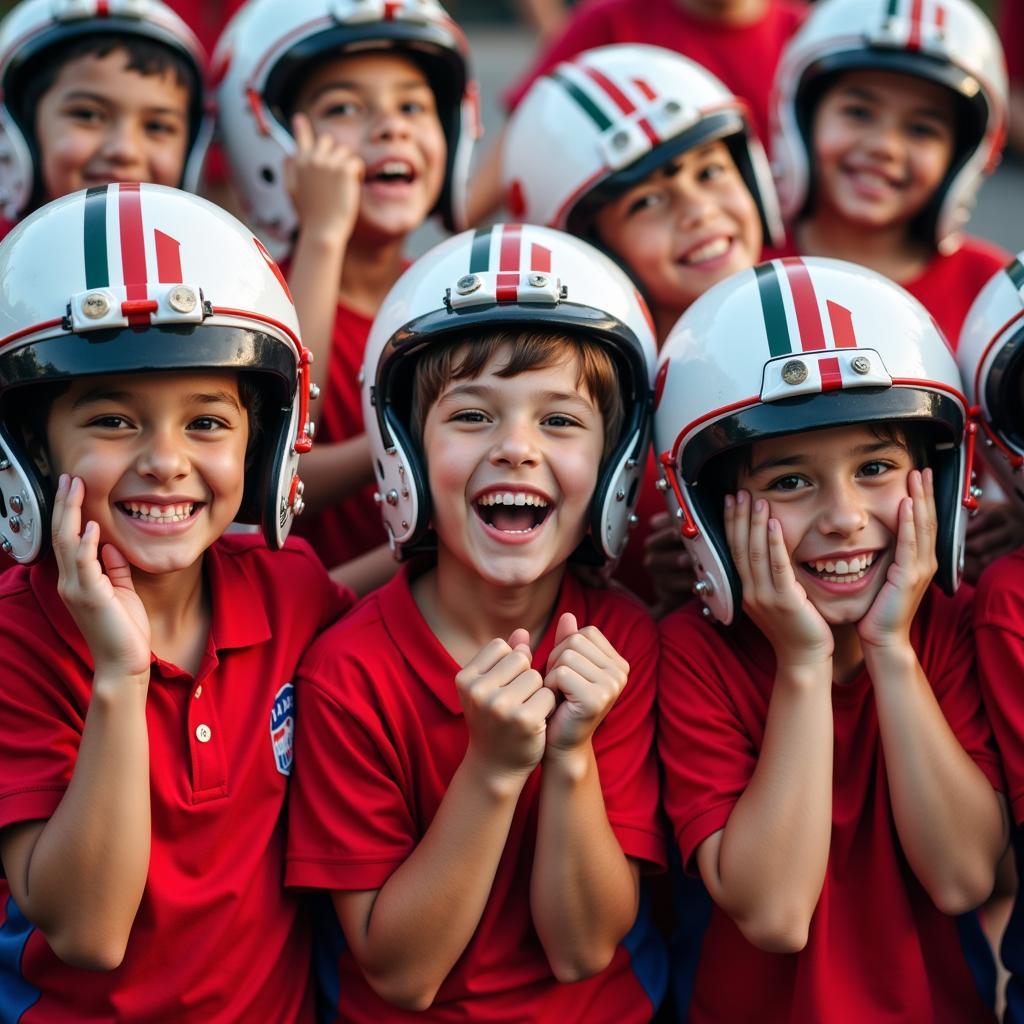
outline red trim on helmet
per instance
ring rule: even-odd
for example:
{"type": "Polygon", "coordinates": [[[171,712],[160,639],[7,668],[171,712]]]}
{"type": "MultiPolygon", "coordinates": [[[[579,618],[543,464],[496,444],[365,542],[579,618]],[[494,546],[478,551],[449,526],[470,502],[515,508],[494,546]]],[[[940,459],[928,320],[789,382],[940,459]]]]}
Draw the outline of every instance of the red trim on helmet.
{"type": "Polygon", "coordinates": [[[603,164],[597,171],[582,182],[580,186],[572,193],[566,199],[549,220],[548,226],[564,230],[564,226],[568,213],[582,197],[589,193],[594,186],[609,174],[609,168],[603,164]]]}
{"type": "Polygon", "coordinates": [[[120,237],[122,272],[128,300],[144,300],[148,297],[145,247],[139,183],[123,183],[118,186],[119,233],[120,237]]]}
{"type": "Polygon", "coordinates": [[[155,228],[154,236],[158,270],[158,282],[163,283],[179,283],[183,280],[180,255],[180,241],[155,228]]]}
{"type": "Polygon", "coordinates": [[[824,332],[813,283],[808,269],[800,257],[788,257],[779,261],[785,270],[790,287],[797,319],[801,345],[803,352],[826,349],[824,332]]]}
{"type": "Polygon", "coordinates": [[[637,123],[644,133],[647,138],[653,146],[658,146],[661,140],[654,128],[646,118],[640,118],[637,123]]]}
{"type": "Polygon", "coordinates": [[[62,317],[46,321],[20,329],[5,337],[0,340],[0,347],[4,347],[8,344],[21,338],[38,332],[62,325],[64,321],[62,317]]]}
{"type": "Polygon", "coordinates": [[[908,51],[919,51],[921,44],[921,20],[923,4],[923,0],[911,0],[910,19],[911,24],[907,44],[908,51]]]}
{"type": "Polygon", "coordinates": [[[751,397],[710,411],[685,426],[677,435],[670,450],[673,462],[678,456],[679,448],[684,438],[699,426],[708,421],[738,410],[761,402],[760,393],[751,397]]]}
{"type": "Polygon", "coordinates": [[[976,366],[974,384],[974,391],[975,397],[980,406],[982,397],[980,380],[982,370],[991,350],[996,343],[1014,323],[1024,317],[1024,309],[1021,309],[1009,319],[994,333],[982,352],[976,366]]]}
{"type": "Polygon", "coordinates": [[[851,310],[831,300],[825,300],[829,316],[836,348],[850,348],[857,347],[857,341],[853,326],[851,310]]]}
{"type": "Polygon", "coordinates": [[[404,5],[401,0],[385,0],[383,7],[384,21],[393,21],[404,5]]]}
{"type": "Polygon", "coordinates": [[[289,47],[293,41],[306,35],[317,34],[311,31],[316,26],[326,27],[335,24],[335,19],[329,15],[317,18],[297,26],[288,33],[276,40],[272,46],[264,53],[255,66],[246,88],[246,92],[254,92],[260,97],[259,91],[255,86],[264,68],[268,64],[289,47]]]}
{"type": "Polygon", "coordinates": [[[506,224],[503,229],[499,260],[499,271],[506,272],[518,272],[520,263],[520,247],[522,226],[518,224],[506,224]]]}
{"type": "Polygon", "coordinates": [[[545,273],[550,273],[552,253],[550,249],[535,243],[531,244],[531,258],[530,267],[531,271],[545,273]]]}
{"type": "Polygon", "coordinates": [[[264,113],[264,105],[261,94],[255,89],[250,87],[246,89],[246,98],[256,123],[257,130],[261,136],[266,136],[270,135],[270,128],[264,113]]]}
{"type": "Polygon", "coordinates": [[[109,4],[109,0],[97,0],[96,11],[96,17],[108,17],[110,13],[109,4]]]}
{"type": "Polygon", "coordinates": [[[496,286],[495,295],[496,299],[499,303],[518,302],[518,289],[521,276],[517,273],[498,273],[496,276],[496,286]]]}
{"type": "Polygon", "coordinates": [[[993,446],[997,448],[1010,463],[1013,469],[1018,470],[1024,465],[1024,457],[1009,447],[995,431],[984,417],[980,417],[979,409],[979,421],[982,429],[993,446]]]}
{"type": "Polygon", "coordinates": [[[624,114],[632,114],[636,109],[635,105],[611,79],[598,69],[580,62],[579,66],[584,73],[600,86],[603,90],[615,103],[624,114]]]}
{"type": "Polygon", "coordinates": [[[818,360],[818,365],[823,393],[842,389],[843,383],[838,357],[831,357],[818,360]]]}
{"type": "Polygon", "coordinates": [[[666,478],[671,486],[682,514],[680,530],[682,537],[692,539],[699,535],[699,531],[678,481],[677,473],[675,471],[674,460],[669,452],[663,452],[658,456],[658,460],[661,464],[666,478]]]}
{"type": "Polygon", "coordinates": [[[253,236],[253,241],[258,250],[265,260],[287,296],[289,302],[294,303],[287,281],[278,265],[264,245],[259,239],[253,236]]]}
{"type": "Polygon", "coordinates": [[[652,101],[657,98],[657,94],[655,91],[645,80],[637,78],[638,79],[633,79],[633,83],[641,92],[647,100],[652,101]]]}

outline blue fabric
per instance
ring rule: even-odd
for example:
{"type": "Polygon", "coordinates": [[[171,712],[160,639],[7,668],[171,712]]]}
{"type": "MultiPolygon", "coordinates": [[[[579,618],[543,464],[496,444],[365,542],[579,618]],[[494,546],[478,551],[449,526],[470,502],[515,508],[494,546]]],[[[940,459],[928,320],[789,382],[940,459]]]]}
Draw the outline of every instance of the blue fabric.
{"type": "Polygon", "coordinates": [[[29,938],[35,929],[22,914],[11,897],[7,899],[5,922],[0,928],[0,1020],[5,1024],[17,1024],[22,1018],[23,1014],[39,1000],[42,992],[24,980],[21,971],[22,956],[29,938]]]}

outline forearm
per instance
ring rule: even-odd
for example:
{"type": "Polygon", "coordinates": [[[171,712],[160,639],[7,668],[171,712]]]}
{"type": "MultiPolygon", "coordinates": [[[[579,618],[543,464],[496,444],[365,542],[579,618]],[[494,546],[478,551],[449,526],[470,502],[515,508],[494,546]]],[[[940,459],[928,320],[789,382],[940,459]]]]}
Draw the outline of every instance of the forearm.
{"type": "Polygon", "coordinates": [[[712,897],[732,917],[748,939],[760,948],[776,951],[796,951],[804,946],[808,927],[821,892],[828,858],[832,821],[833,724],[831,698],[831,662],[779,670],[771,696],[762,747],[751,781],[737,802],[723,831],[716,858],[700,860],[701,871],[712,897]]]}
{"type": "Polygon", "coordinates": [[[907,645],[906,650],[877,652],[865,647],[866,664],[873,682],[890,796],[898,835],[909,864],[938,907],[948,913],[960,913],[979,905],[992,891],[998,860],[1007,846],[1009,826],[1004,805],[983,773],[961,746],[945,718],[913,650],[907,645]]]}
{"type": "Polygon", "coordinates": [[[531,880],[531,907],[533,922],[555,976],[562,982],[576,981],[599,972],[610,963],[617,946],[635,920],[638,903],[638,869],[626,858],[609,824],[592,745],[556,759],[546,756],[543,766],[537,837],[531,880]]]}
{"type": "Polygon", "coordinates": [[[305,515],[316,515],[351,495],[360,488],[373,480],[372,460],[367,435],[363,434],[345,441],[329,444],[315,444],[312,450],[301,458],[301,474],[305,483],[304,498],[306,505],[305,515]]]}
{"type": "MultiPolygon", "coordinates": [[[[330,226],[309,225],[301,230],[295,247],[289,275],[289,282],[300,326],[303,343],[313,356],[312,378],[322,385],[326,385],[339,286],[347,242],[342,232],[330,226]]],[[[310,403],[310,413],[316,423],[322,411],[322,399],[310,403]]]]}
{"type": "Polygon", "coordinates": [[[57,809],[44,826],[25,863],[23,877],[11,887],[24,893],[23,913],[40,928],[56,954],[71,965],[110,970],[121,962],[148,874],[151,835],[149,753],[145,708],[146,686],[110,687],[97,677],[71,781],[57,809]]]}
{"type": "Polygon", "coordinates": [[[505,845],[525,775],[492,781],[469,753],[455,774],[434,818],[415,850],[380,889],[361,935],[346,934],[361,967],[371,985],[383,998],[408,1008],[426,1009],[468,944],[482,916],[505,845]]]}

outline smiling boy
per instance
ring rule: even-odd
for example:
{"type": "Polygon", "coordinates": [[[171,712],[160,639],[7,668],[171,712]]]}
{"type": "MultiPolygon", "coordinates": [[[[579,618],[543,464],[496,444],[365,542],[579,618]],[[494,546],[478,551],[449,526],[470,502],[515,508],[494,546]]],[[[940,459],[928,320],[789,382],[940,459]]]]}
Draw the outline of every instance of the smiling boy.
{"type": "Polygon", "coordinates": [[[699,572],[698,592],[706,606],[682,609],[662,621],[659,747],[665,770],[666,806],[685,865],[699,874],[715,904],[702,945],[689,1020],[742,1021],[992,1021],[963,947],[977,924],[952,919],[987,899],[1008,834],[1000,772],[976,688],[967,594],[950,595],[959,581],[973,442],[956,366],[940,333],[922,306],[877,274],[837,260],[776,260],[730,279],[693,305],[662,352],[663,391],[656,413],[656,442],[682,510],[682,532],[699,572]],[[725,984],[738,971],[750,984],[725,984]]]}
{"type": "Polygon", "coordinates": [[[644,445],[653,338],[629,280],[592,248],[558,232],[527,226],[500,226],[455,237],[430,252],[401,278],[373,329],[364,391],[386,527],[397,553],[430,552],[365,601],[347,628],[334,631],[308,656],[300,685],[299,759],[290,817],[288,884],[329,891],[347,942],[324,982],[345,1021],[410,1020],[427,1008],[433,1021],[648,1021],[664,990],[664,963],[639,904],[640,864],[663,862],[656,812],[657,771],[651,755],[655,634],[643,611],[622,595],[584,588],[567,569],[572,557],[598,562],[617,553],[624,539],[644,445]]]}
{"type": "Polygon", "coordinates": [[[19,301],[0,305],[0,496],[3,550],[23,562],[0,580],[0,719],[7,738],[0,751],[0,857],[3,863],[0,980],[5,1010],[14,1020],[313,1020],[309,928],[298,903],[283,891],[284,805],[292,762],[294,671],[308,644],[348,606],[304,544],[284,543],[303,488],[297,474],[309,380],[293,308],[277,271],[249,231],[218,208],[187,194],[153,185],[114,185],[69,196],[32,214],[0,247],[0,273],[19,301]],[[261,527],[257,536],[223,536],[235,519],[261,527]]]}

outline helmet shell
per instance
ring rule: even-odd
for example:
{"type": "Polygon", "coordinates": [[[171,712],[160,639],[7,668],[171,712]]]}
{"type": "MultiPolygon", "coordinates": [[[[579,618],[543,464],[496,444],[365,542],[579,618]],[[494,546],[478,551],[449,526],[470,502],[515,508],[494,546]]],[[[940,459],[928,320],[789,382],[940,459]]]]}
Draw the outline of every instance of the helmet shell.
{"type": "Polygon", "coordinates": [[[468,46],[464,34],[436,0],[289,0],[250,0],[227,25],[215,52],[213,63],[222,138],[235,180],[252,220],[280,255],[287,252],[299,223],[285,184],[285,163],[296,147],[285,111],[288,97],[311,66],[325,57],[356,51],[395,49],[420,64],[434,91],[447,146],[445,182],[436,209],[446,227],[457,231],[465,225],[465,192],[473,141],[480,134],[476,84],[471,75],[468,46]]]}
{"type": "Polygon", "coordinates": [[[985,434],[984,456],[1006,493],[1019,505],[1024,505],[1024,402],[1021,397],[1024,378],[1024,251],[1020,251],[1005,268],[994,275],[977,296],[963,325],[957,355],[968,399],[977,408],[985,434]]]}
{"type": "Polygon", "coordinates": [[[620,44],[591,49],[557,66],[534,83],[508,121],[503,148],[503,183],[510,212],[524,220],[586,235],[595,210],[645,178],[672,157],[695,146],[718,139],[725,141],[760,212],[765,239],[780,245],[783,231],[769,166],[745,105],[717,78],[697,63],[664,48],[637,44],[620,44]]]}
{"type": "Polygon", "coordinates": [[[875,69],[911,74],[952,89],[965,110],[965,131],[945,177],[919,221],[924,240],[944,252],[952,252],[960,245],[960,229],[968,222],[982,179],[998,165],[1005,140],[1008,90],[1006,64],[997,33],[975,3],[964,0],[820,0],[786,48],[776,72],[771,111],[773,168],[784,220],[790,223],[805,212],[813,187],[810,132],[813,110],[828,76],[848,70],[875,69]]]}
{"type": "Polygon", "coordinates": [[[682,507],[683,535],[697,568],[700,595],[718,620],[730,623],[743,601],[726,542],[711,461],[716,455],[769,437],[859,423],[928,421],[939,525],[938,580],[949,593],[959,584],[966,518],[963,512],[968,473],[964,442],[969,418],[956,363],[941,331],[921,304],[889,279],[858,265],[822,258],[790,258],[767,262],[722,281],[699,298],[676,323],[660,353],[655,399],[654,440],[661,464],[682,507]]]}
{"type": "Polygon", "coordinates": [[[0,245],[0,505],[0,545],[19,561],[30,562],[47,550],[52,485],[27,454],[19,424],[12,417],[15,400],[31,388],[96,375],[184,370],[230,369],[253,374],[261,388],[259,448],[250,460],[239,521],[260,524],[271,547],[281,546],[302,503],[297,454],[308,449],[308,354],[299,341],[297,318],[285,280],[262,244],[234,217],[199,197],[158,185],[119,184],[79,192],[50,203],[21,222],[0,245]]]}
{"type": "Polygon", "coordinates": [[[161,0],[22,0],[0,23],[0,181],[0,213],[13,223],[25,212],[37,187],[36,175],[38,158],[33,125],[26,121],[34,112],[21,110],[17,101],[39,60],[57,47],[90,35],[112,34],[139,37],[163,44],[183,58],[194,74],[194,93],[190,119],[190,134],[181,186],[192,192],[198,188],[205,154],[213,131],[213,119],[204,99],[207,59],[200,41],[184,21],[161,0]]]}
{"type": "Polygon", "coordinates": [[[451,237],[423,256],[404,273],[385,299],[368,337],[363,374],[363,409],[381,498],[380,507],[393,552],[400,558],[431,542],[429,526],[431,504],[424,460],[411,430],[408,387],[418,357],[431,345],[507,328],[562,328],[604,345],[620,373],[625,416],[621,437],[601,469],[591,506],[590,537],[598,562],[618,558],[625,545],[649,444],[650,389],[653,378],[655,343],[649,312],[629,278],[610,260],[587,243],[558,231],[533,225],[499,224],[451,237]]]}

